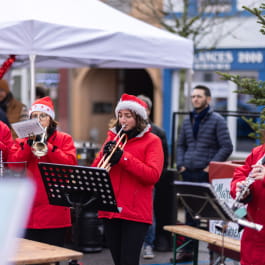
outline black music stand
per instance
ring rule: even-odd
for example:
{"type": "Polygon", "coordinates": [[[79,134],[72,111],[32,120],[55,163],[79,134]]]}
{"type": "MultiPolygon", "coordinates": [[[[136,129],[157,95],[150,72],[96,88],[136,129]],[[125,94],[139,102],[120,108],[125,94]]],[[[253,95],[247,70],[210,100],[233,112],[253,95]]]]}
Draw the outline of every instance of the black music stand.
{"type": "Polygon", "coordinates": [[[217,220],[230,221],[236,221],[236,217],[233,212],[226,203],[219,200],[211,184],[205,183],[200,183],[177,181],[173,181],[176,189],[176,194],[177,198],[181,201],[187,212],[195,219],[217,220]]]}
{"type": "MultiPolygon", "coordinates": [[[[230,221],[237,221],[232,211],[226,204],[222,202],[218,199],[214,190],[211,184],[205,183],[199,183],[178,181],[174,181],[176,192],[177,199],[179,199],[188,213],[196,220],[221,220],[226,223],[230,221]]],[[[222,247],[221,256],[216,260],[215,264],[224,264],[224,247],[222,247]]],[[[221,232],[224,237],[224,230],[225,226],[223,224],[221,232]]],[[[198,249],[196,249],[194,253],[198,254],[198,249]]],[[[198,258],[196,255],[196,263],[198,262],[198,258]]],[[[198,248],[198,244],[196,244],[196,248],[198,248]]]]}
{"type": "MultiPolygon", "coordinates": [[[[176,189],[176,194],[177,198],[181,201],[186,210],[193,218],[198,220],[202,219],[211,220],[222,220],[221,223],[222,228],[221,229],[222,235],[224,238],[225,228],[228,222],[235,222],[240,225],[255,229],[259,231],[262,229],[262,225],[256,224],[239,218],[229,206],[223,201],[219,200],[216,193],[211,184],[207,183],[199,183],[179,181],[173,181],[176,189]]],[[[224,264],[224,247],[222,247],[221,257],[217,259],[219,264],[224,264]]],[[[217,265],[217,262],[213,263],[217,265]]]]}
{"type": "Polygon", "coordinates": [[[78,227],[79,221],[79,216],[83,207],[93,207],[93,209],[115,212],[119,212],[108,172],[104,169],[92,167],[78,166],[47,163],[40,163],[38,164],[46,190],[50,204],[60,206],[73,207],[75,210],[75,224],[73,228],[75,236],[74,239],[74,244],[77,249],[78,247],[79,231],[78,227]]]}

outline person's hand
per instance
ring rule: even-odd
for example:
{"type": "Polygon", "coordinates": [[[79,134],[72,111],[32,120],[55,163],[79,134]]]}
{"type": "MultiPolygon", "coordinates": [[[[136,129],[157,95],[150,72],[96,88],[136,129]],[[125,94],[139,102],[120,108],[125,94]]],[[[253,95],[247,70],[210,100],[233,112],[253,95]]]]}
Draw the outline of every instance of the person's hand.
{"type": "Polygon", "coordinates": [[[116,143],[115,141],[108,141],[105,145],[103,149],[103,154],[105,155],[109,155],[113,149],[115,147],[116,143]]]}
{"type": "Polygon", "coordinates": [[[112,166],[118,163],[123,153],[123,150],[118,147],[115,151],[111,157],[109,162],[111,166],[112,166]]]}
{"type": "MultiPolygon", "coordinates": [[[[240,193],[242,195],[241,193],[244,188],[246,187],[246,183],[248,183],[244,180],[242,181],[240,181],[236,183],[236,191],[237,197],[240,193]]],[[[240,199],[242,200],[244,199],[250,194],[250,190],[249,189],[247,190],[246,191],[240,199]]]]}
{"type": "Polygon", "coordinates": [[[240,181],[236,183],[236,193],[240,193],[244,188],[246,185],[246,181],[244,180],[242,181],[240,181]]]}
{"type": "Polygon", "coordinates": [[[30,136],[27,141],[27,144],[32,147],[33,143],[41,140],[41,136],[39,135],[33,136],[35,135],[31,136],[30,136]]]}
{"type": "Polygon", "coordinates": [[[250,174],[252,178],[253,177],[256,180],[260,180],[264,179],[265,173],[265,167],[262,165],[254,165],[252,166],[253,168],[250,174]]]}
{"type": "Polygon", "coordinates": [[[30,146],[32,146],[34,141],[32,138],[30,138],[27,140],[27,144],[30,146]]]}

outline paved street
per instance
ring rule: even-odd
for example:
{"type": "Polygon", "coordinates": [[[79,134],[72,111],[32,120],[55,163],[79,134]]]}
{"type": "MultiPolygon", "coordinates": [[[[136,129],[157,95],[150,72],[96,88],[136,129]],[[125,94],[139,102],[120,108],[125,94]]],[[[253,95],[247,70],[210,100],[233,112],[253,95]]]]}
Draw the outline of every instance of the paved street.
{"type": "MultiPolygon", "coordinates": [[[[101,252],[93,253],[85,253],[84,258],[79,262],[83,265],[114,265],[113,261],[112,261],[110,253],[108,249],[104,248],[101,252]]],[[[166,265],[170,265],[170,259],[172,256],[172,252],[155,252],[155,258],[153,259],[145,259],[141,258],[140,260],[140,264],[146,264],[159,265],[161,264],[166,265]]],[[[210,264],[209,257],[209,253],[207,248],[207,244],[203,242],[200,242],[199,249],[199,264],[210,264]]],[[[240,263],[236,262],[235,262],[230,259],[226,259],[225,262],[226,265],[237,265],[240,263]]],[[[193,263],[191,262],[186,262],[184,263],[178,263],[180,264],[184,264],[188,265],[193,263]]]]}
{"type": "MultiPolygon", "coordinates": [[[[114,265],[110,254],[109,249],[100,247],[99,249],[103,250],[99,252],[94,252],[84,253],[84,257],[81,261],[82,265],[114,265]]],[[[172,251],[163,252],[161,251],[155,251],[155,259],[146,259],[140,258],[140,264],[142,265],[146,264],[155,265],[170,265],[170,260],[173,256],[172,251]]],[[[207,249],[208,244],[204,242],[199,242],[199,255],[198,259],[200,264],[210,264],[209,252],[208,247],[207,249]]],[[[185,221],[184,220],[184,213],[183,209],[179,208],[178,217],[181,222],[185,221]]],[[[92,221],[92,225],[86,227],[87,231],[93,234],[93,230],[97,227],[92,221]]],[[[240,263],[235,262],[230,259],[225,259],[225,265],[237,265],[240,263]]],[[[186,262],[184,263],[178,263],[181,264],[192,264],[192,262],[186,262]]],[[[85,240],[96,240],[96,236],[94,239],[93,237],[85,240]]],[[[96,243],[96,241],[93,242],[96,243]]],[[[92,248],[95,249],[97,248],[92,248]]]]}

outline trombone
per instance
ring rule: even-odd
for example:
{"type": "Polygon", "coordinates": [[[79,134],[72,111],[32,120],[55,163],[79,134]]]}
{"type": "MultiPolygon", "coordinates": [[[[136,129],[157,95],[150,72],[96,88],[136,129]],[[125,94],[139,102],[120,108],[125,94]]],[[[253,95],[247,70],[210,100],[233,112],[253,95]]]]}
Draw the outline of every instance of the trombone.
{"type": "Polygon", "coordinates": [[[116,141],[118,137],[119,137],[119,138],[109,155],[105,154],[103,156],[99,162],[97,166],[98,168],[102,168],[107,170],[109,172],[111,168],[111,165],[110,160],[113,155],[117,149],[117,148],[121,148],[119,149],[123,150],[125,145],[126,145],[127,141],[127,136],[124,132],[121,136],[120,135],[122,131],[126,126],[127,125],[123,125],[122,127],[115,137],[113,141],[116,141]]]}

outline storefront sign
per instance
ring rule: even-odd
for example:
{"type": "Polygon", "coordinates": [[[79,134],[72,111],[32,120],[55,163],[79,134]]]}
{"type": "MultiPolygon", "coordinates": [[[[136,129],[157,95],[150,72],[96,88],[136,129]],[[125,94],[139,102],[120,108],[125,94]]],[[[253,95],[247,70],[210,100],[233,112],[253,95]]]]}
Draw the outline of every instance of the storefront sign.
{"type": "Polygon", "coordinates": [[[194,66],[194,70],[258,70],[265,69],[265,49],[216,49],[218,50],[206,51],[200,52],[195,55],[194,66]]]}

